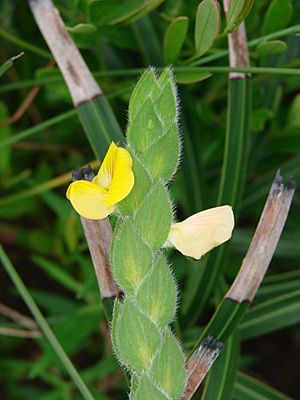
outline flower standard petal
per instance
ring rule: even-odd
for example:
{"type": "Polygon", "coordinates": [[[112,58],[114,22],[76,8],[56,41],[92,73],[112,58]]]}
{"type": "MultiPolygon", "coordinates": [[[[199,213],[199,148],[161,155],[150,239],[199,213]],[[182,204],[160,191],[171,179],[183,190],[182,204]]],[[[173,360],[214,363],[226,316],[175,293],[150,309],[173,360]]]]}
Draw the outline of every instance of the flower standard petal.
{"type": "Polygon", "coordinates": [[[116,146],[114,142],[112,142],[105,157],[98,173],[92,182],[108,190],[108,196],[106,204],[109,207],[121,201],[129,194],[134,184],[134,176],[132,170],[132,159],[129,153],[126,149],[116,146]]]}
{"type": "Polygon", "coordinates": [[[122,148],[118,148],[116,161],[115,164],[115,168],[110,186],[108,190],[108,198],[106,204],[110,206],[119,202],[125,198],[130,192],[134,184],[134,175],[132,171],[132,159],[129,153],[126,149],[122,148]]]}
{"type": "Polygon", "coordinates": [[[75,210],[82,216],[86,218],[95,220],[104,218],[110,214],[113,210],[113,207],[107,207],[105,202],[108,195],[106,190],[91,182],[82,180],[78,180],[70,184],[66,194],[67,197],[70,201],[75,210]]]}
{"type": "Polygon", "coordinates": [[[101,165],[98,173],[94,179],[93,182],[102,187],[102,188],[109,189],[115,172],[118,153],[119,148],[116,146],[114,142],[112,142],[109,148],[101,165]]]}
{"type": "Polygon", "coordinates": [[[169,233],[168,242],[172,244],[175,248],[185,255],[198,259],[212,249],[230,239],[234,225],[234,215],[231,207],[226,205],[227,206],[216,207],[197,213],[188,218],[182,222],[173,224],[169,233]]]}

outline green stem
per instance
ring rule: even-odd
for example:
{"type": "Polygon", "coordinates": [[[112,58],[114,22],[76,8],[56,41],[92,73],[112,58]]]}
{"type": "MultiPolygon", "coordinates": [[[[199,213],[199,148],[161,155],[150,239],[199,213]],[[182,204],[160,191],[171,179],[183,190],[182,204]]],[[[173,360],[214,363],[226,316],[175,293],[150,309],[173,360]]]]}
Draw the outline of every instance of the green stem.
{"type": "MultiPolygon", "coordinates": [[[[184,67],[174,67],[175,72],[197,72],[224,73],[239,72],[249,74],[257,74],[280,75],[287,75],[289,76],[300,75],[300,69],[292,68],[283,68],[261,67],[235,68],[224,66],[211,66],[199,67],[188,66],[184,67]]],[[[26,80],[19,82],[2,85],[0,89],[0,93],[18,89],[31,87],[35,85],[40,85],[52,83],[62,82],[63,78],[60,76],[51,76],[53,77],[48,77],[26,80]]],[[[128,77],[140,75],[144,70],[142,67],[137,69],[124,69],[93,72],[94,77],[128,77]]],[[[162,72],[164,68],[157,68],[157,72],[162,72]]]]}
{"type": "MultiPolygon", "coordinates": [[[[278,31],[268,34],[252,40],[248,42],[248,48],[252,48],[259,44],[259,43],[267,41],[285,37],[291,35],[291,34],[295,34],[300,32],[300,24],[298,24],[291,27],[278,31]]],[[[189,65],[195,66],[200,65],[214,61],[224,57],[228,56],[229,52],[228,50],[222,50],[215,54],[201,58],[200,60],[195,61],[189,65]]]]}
{"type": "Polygon", "coordinates": [[[48,52],[39,48],[39,47],[33,45],[25,41],[1,28],[0,29],[0,37],[15,44],[20,47],[21,50],[26,50],[30,51],[30,52],[40,56],[51,60],[53,58],[51,54],[48,52]]]}
{"type": "Polygon", "coordinates": [[[94,400],[94,398],[80,376],[78,372],[72,363],[59,342],[33,299],[30,293],[24,284],[5,252],[2,246],[0,244],[0,258],[4,267],[24,301],[34,317],[36,322],[47,339],[73,381],[85,400],[94,400]]]}
{"type": "Polygon", "coordinates": [[[259,67],[237,67],[215,66],[206,66],[204,67],[180,67],[174,68],[175,72],[201,72],[220,73],[224,73],[239,72],[249,74],[261,74],[284,75],[300,75],[300,69],[286,68],[259,67]]]}

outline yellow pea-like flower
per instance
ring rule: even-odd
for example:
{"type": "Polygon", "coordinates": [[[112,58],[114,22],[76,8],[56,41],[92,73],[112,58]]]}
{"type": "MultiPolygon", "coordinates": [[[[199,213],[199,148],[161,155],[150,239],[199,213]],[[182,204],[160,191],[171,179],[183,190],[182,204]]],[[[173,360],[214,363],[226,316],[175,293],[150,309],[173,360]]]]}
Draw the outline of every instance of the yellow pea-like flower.
{"type": "Polygon", "coordinates": [[[83,217],[96,220],[105,218],[114,211],[115,205],[126,197],[130,192],[134,184],[134,175],[132,171],[132,159],[129,153],[126,149],[117,146],[112,142],[97,174],[92,182],[84,180],[76,180],[69,185],[66,196],[70,201],[75,210],[83,217]]]}
{"type": "Polygon", "coordinates": [[[166,246],[170,245],[175,247],[179,251],[186,256],[192,257],[199,260],[202,256],[215,247],[218,246],[231,238],[232,232],[234,225],[234,215],[231,207],[227,205],[219,207],[211,208],[195,214],[181,222],[172,224],[166,246]]]}

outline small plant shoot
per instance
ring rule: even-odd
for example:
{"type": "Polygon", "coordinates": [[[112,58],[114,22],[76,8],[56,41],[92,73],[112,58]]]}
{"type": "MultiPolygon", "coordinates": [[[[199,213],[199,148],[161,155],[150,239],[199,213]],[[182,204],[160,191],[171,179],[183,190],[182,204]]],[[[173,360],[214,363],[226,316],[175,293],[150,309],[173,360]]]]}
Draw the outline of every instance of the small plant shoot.
{"type": "Polygon", "coordinates": [[[177,285],[163,248],[173,246],[184,255],[198,259],[213,248],[230,239],[234,224],[233,212],[230,206],[223,206],[200,212],[179,223],[175,221],[175,210],[168,191],[168,186],[178,167],[181,148],[181,142],[178,129],[178,100],[174,78],[171,69],[166,68],[159,77],[152,68],[145,71],[132,93],[129,105],[129,122],[126,134],[127,140],[126,150],[112,143],[98,173],[92,182],[84,180],[76,180],[70,184],[66,195],[78,213],[84,218],[101,219],[115,211],[118,218],[111,245],[110,263],[114,278],[123,292],[122,298],[115,302],[112,324],[112,342],[116,356],[125,369],[129,371],[135,383],[130,392],[130,398],[149,400],[155,398],[178,400],[183,393],[186,383],[186,357],[178,340],[170,328],[170,324],[175,318],[178,300],[177,285]]]}

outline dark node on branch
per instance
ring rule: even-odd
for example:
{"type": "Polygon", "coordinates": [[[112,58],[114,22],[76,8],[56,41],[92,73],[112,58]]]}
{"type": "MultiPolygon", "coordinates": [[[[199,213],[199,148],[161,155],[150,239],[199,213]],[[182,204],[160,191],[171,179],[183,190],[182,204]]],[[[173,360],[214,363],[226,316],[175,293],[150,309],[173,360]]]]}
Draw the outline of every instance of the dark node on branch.
{"type": "Polygon", "coordinates": [[[88,165],[88,167],[79,168],[79,167],[73,170],[72,171],[72,180],[73,182],[77,180],[83,180],[92,181],[95,176],[95,175],[90,165],[88,165]]]}
{"type": "Polygon", "coordinates": [[[217,341],[212,335],[208,335],[203,341],[190,358],[187,363],[187,383],[184,395],[181,400],[189,400],[193,395],[201,383],[204,379],[212,365],[220,353],[224,345],[223,342],[217,341]]]}

